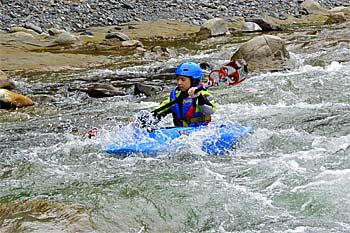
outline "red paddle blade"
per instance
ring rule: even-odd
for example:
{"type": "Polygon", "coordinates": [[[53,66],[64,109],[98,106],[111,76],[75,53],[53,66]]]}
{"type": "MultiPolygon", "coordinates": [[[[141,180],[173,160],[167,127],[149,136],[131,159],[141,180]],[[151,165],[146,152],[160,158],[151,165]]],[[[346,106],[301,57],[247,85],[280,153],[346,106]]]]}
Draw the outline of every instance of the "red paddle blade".
{"type": "Polygon", "coordinates": [[[206,85],[206,87],[217,86],[221,83],[226,82],[226,85],[229,86],[237,85],[238,84],[247,78],[247,63],[242,59],[238,60],[233,60],[218,69],[214,70],[211,71],[209,75],[208,81],[206,85]]]}

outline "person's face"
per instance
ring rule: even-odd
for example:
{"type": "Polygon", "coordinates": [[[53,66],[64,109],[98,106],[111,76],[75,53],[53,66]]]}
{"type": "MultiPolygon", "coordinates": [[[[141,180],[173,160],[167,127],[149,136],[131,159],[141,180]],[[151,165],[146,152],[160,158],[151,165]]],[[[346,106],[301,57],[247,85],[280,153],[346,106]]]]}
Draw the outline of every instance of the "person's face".
{"type": "Polygon", "coordinates": [[[191,86],[191,81],[189,77],[178,75],[177,78],[177,85],[179,90],[182,91],[187,91],[191,86]]]}

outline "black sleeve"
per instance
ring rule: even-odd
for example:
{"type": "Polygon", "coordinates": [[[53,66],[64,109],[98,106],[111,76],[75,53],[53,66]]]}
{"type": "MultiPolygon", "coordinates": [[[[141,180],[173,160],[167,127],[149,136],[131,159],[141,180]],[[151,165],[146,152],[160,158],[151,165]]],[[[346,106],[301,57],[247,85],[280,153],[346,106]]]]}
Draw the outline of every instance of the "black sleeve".
{"type": "Polygon", "coordinates": [[[164,117],[170,113],[171,113],[170,107],[168,110],[161,113],[153,113],[154,117],[155,117],[159,120],[164,117]]]}
{"type": "Polygon", "coordinates": [[[201,94],[197,97],[198,99],[198,105],[207,105],[212,106],[212,105],[208,99],[201,94]]]}

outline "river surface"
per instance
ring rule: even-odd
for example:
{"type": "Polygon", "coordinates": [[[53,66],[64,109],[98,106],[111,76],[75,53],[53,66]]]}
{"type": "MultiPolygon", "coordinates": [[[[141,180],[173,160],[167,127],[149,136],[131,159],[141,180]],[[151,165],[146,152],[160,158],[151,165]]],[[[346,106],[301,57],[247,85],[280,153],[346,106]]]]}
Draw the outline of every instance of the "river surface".
{"type": "MultiPolygon", "coordinates": [[[[291,56],[288,70],[270,73],[251,73],[249,79],[231,88],[214,88],[210,90],[218,104],[218,110],[213,116],[214,122],[235,122],[253,127],[254,132],[240,141],[239,147],[220,157],[206,155],[199,150],[195,139],[185,140],[191,147],[183,150],[166,152],[154,158],[129,157],[123,159],[114,157],[102,151],[104,147],[132,131],[127,119],[141,110],[149,110],[166,97],[167,93],[174,84],[168,77],[159,76],[152,82],[159,82],[165,90],[155,97],[134,96],[130,87],[134,81],[149,81],[145,78],[161,68],[170,68],[185,60],[207,61],[215,65],[223,64],[228,61],[233,51],[239,44],[226,41],[211,47],[193,50],[179,47],[173,48],[174,54],[169,59],[157,60],[126,57],[120,59],[135,60],[136,65],[84,71],[22,75],[15,77],[18,86],[37,103],[34,107],[8,111],[0,111],[0,232],[250,232],[312,233],[350,232],[350,55],[349,28],[334,28],[330,29],[324,28],[278,34],[286,40],[291,56]],[[108,98],[89,98],[86,93],[75,89],[87,87],[95,79],[117,84],[120,76],[124,77],[119,86],[124,87],[128,95],[108,98]],[[93,127],[98,127],[97,135],[91,139],[82,140],[82,134],[93,127]]],[[[162,126],[171,125],[171,118],[167,117],[161,122],[162,126]]]]}

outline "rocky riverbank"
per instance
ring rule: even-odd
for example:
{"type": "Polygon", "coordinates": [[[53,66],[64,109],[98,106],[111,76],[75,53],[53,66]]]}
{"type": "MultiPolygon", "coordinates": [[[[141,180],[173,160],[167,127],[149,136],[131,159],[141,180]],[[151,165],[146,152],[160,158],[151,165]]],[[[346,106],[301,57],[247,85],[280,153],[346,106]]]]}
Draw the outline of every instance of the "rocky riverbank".
{"type": "MultiPolygon", "coordinates": [[[[203,24],[206,20],[218,17],[222,18],[235,16],[247,18],[262,16],[269,16],[280,19],[286,19],[286,14],[298,18],[311,13],[301,5],[302,0],[264,1],[265,0],[251,1],[242,0],[228,1],[222,1],[194,0],[188,1],[180,0],[146,1],[135,0],[125,1],[103,0],[43,0],[20,0],[8,1],[2,0],[0,3],[0,29],[5,30],[13,26],[22,26],[28,24],[35,25],[35,30],[39,32],[52,28],[62,29],[66,31],[75,31],[84,30],[93,26],[105,26],[116,25],[133,21],[146,21],[164,19],[171,19],[197,25],[203,24]]],[[[326,9],[330,9],[339,6],[350,6],[349,0],[319,0],[320,5],[326,9]]]]}
{"type": "MultiPolygon", "coordinates": [[[[110,26],[82,28],[77,31],[69,31],[70,27],[63,30],[61,25],[46,25],[55,27],[44,27],[40,22],[52,22],[56,20],[56,15],[44,17],[46,11],[31,11],[28,17],[24,18],[26,9],[36,7],[42,1],[37,1],[33,4],[26,3],[26,7],[19,9],[26,2],[14,1],[9,2],[1,1],[0,16],[4,20],[0,21],[1,27],[6,30],[0,31],[0,70],[10,72],[57,71],[61,70],[104,66],[118,62],[115,55],[126,55],[135,54],[139,56],[161,56],[168,53],[167,47],[171,47],[173,43],[204,40],[213,35],[231,35],[225,38],[240,37],[244,32],[280,30],[293,30],[298,27],[319,26],[326,24],[340,24],[350,17],[349,7],[337,7],[330,10],[322,7],[319,3],[312,0],[308,0],[301,3],[297,1],[276,1],[285,6],[289,4],[293,4],[308,14],[300,17],[285,14],[283,19],[269,16],[250,18],[235,16],[222,18],[221,22],[209,26],[214,33],[205,34],[199,33],[206,24],[200,26],[192,23],[188,23],[181,20],[168,20],[145,21],[139,20],[110,26]],[[248,25],[253,20],[259,25],[248,25]],[[7,19],[11,14],[12,20],[7,19]],[[266,19],[270,25],[266,26],[266,19]]],[[[63,11],[67,6],[86,6],[95,1],[53,1],[43,1],[41,7],[52,5],[50,9],[59,9],[63,11]]],[[[73,24],[77,21],[86,22],[91,26],[95,21],[89,16],[78,19],[70,16],[70,12],[67,10],[65,23],[73,24]]],[[[235,7],[241,6],[243,10],[237,7],[237,12],[244,12],[248,10],[255,12],[253,4],[263,4],[259,0],[253,3],[244,3],[235,0],[235,7]]],[[[322,1],[326,6],[339,5],[341,1],[322,1]]],[[[146,19],[151,19],[155,15],[147,14],[146,19]]],[[[189,7],[189,2],[181,5],[189,7]]],[[[180,12],[188,12],[181,7],[180,12]]],[[[135,2],[133,9],[140,4],[135,2]]],[[[179,7],[181,1],[176,1],[179,7]]],[[[198,6],[204,6],[202,1],[198,6]]],[[[197,2],[191,1],[192,6],[197,2]]],[[[342,5],[348,5],[344,1],[342,5]]],[[[149,3],[144,2],[146,7],[149,3]]],[[[100,1],[98,5],[102,6],[100,1]]],[[[214,2],[218,5],[218,1],[214,2]]]]}
{"type": "MultiPolygon", "coordinates": [[[[311,27],[317,30],[330,26],[340,28],[348,27],[350,16],[350,8],[342,6],[330,9],[324,8],[317,2],[312,0],[301,1],[285,1],[289,4],[293,4],[303,11],[306,15],[290,14],[283,14],[283,18],[267,16],[254,16],[247,13],[247,17],[233,16],[228,16],[206,20],[207,17],[197,16],[206,23],[189,21],[178,17],[184,14],[189,17],[196,17],[188,9],[194,10],[195,1],[186,2],[178,1],[165,1],[163,6],[169,6],[164,12],[160,11],[160,16],[170,18],[177,13],[176,19],[156,20],[145,21],[136,17],[133,21],[109,26],[95,27],[86,27],[94,24],[95,20],[89,16],[78,18],[70,17],[71,12],[63,9],[69,6],[79,7],[89,5],[92,10],[100,10],[98,6],[107,7],[100,2],[94,1],[53,1],[44,1],[40,7],[49,6],[53,9],[66,11],[66,15],[60,17],[63,23],[72,25],[76,22],[87,22],[76,28],[55,24],[45,25],[40,22],[53,22],[57,19],[55,14],[50,17],[45,9],[33,10],[42,1],[36,1],[34,5],[27,2],[13,1],[9,2],[1,1],[1,26],[4,30],[0,31],[0,71],[6,71],[0,77],[0,81],[6,84],[0,87],[13,86],[13,82],[8,83],[7,77],[15,76],[23,73],[62,71],[113,66],[123,67],[131,64],[126,61],[125,56],[134,58],[132,64],[146,60],[159,60],[179,56],[174,48],[204,47],[207,49],[211,46],[228,43],[234,43],[239,44],[252,38],[251,32],[267,34],[272,30],[293,31],[298,28],[311,27]],[[169,10],[171,4],[175,4],[178,11],[171,11],[166,17],[162,15],[169,10]],[[91,8],[91,4],[96,2],[97,6],[91,8]]],[[[235,1],[234,7],[241,6],[235,10],[241,13],[249,9],[260,14],[265,14],[262,9],[268,9],[259,7],[261,11],[253,9],[257,6],[262,6],[262,1],[255,1],[251,3],[235,1]]],[[[139,2],[119,3],[114,5],[115,1],[109,1],[108,6],[119,6],[128,10],[145,9],[140,12],[147,12],[153,7],[142,7],[139,2]]],[[[248,53],[243,58],[250,62],[250,68],[262,69],[258,64],[253,64],[250,58],[253,53],[247,48],[248,53]]],[[[322,1],[326,5],[348,5],[344,2],[338,1],[331,3],[330,1],[322,1]]],[[[269,54],[273,61],[279,57],[279,48],[275,54],[269,54]]],[[[146,19],[152,19],[156,14],[145,14],[146,19]]],[[[197,3],[197,7],[209,7],[202,2],[197,3]]],[[[267,70],[278,70],[282,69],[273,65],[267,70]]],[[[148,6],[153,3],[144,2],[144,6],[148,6]]],[[[258,57],[262,54],[254,54],[254,57],[258,57]]],[[[21,106],[14,102],[13,106],[21,106]]],[[[214,1],[215,4],[219,5],[219,1],[214,1]]],[[[266,62],[262,68],[266,69],[266,62]]],[[[267,5],[275,2],[269,1],[267,5]]],[[[205,13],[211,12],[209,8],[205,13]]],[[[112,24],[120,22],[119,19],[112,24]]],[[[276,1],[282,5],[282,1],[276,1]]],[[[260,42],[254,45],[259,46],[260,42]]],[[[111,13],[114,8],[110,8],[111,13]]],[[[282,12],[282,8],[277,8],[282,12]]]]}

